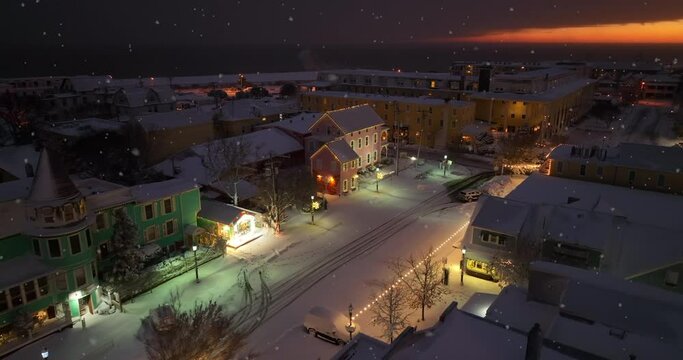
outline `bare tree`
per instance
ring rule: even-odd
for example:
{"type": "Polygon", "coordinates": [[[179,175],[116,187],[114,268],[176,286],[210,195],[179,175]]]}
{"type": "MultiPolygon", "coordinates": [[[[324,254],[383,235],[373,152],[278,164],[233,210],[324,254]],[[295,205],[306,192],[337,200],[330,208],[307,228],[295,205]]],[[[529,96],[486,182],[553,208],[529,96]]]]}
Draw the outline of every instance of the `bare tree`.
{"type": "Polygon", "coordinates": [[[260,184],[260,195],[257,200],[261,208],[263,208],[265,219],[269,226],[274,229],[276,233],[280,232],[282,223],[286,222],[286,210],[294,205],[295,201],[294,191],[293,190],[297,185],[293,178],[280,175],[279,163],[270,155],[270,159],[266,165],[268,171],[266,172],[269,176],[260,184]]]}
{"type": "Polygon", "coordinates": [[[245,346],[247,335],[239,330],[233,315],[228,315],[224,313],[222,306],[210,299],[207,303],[195,302],[194,307],[187,310],[181,310],[178,291],[171,293],[171,304],[160,306],[149,317],[143,318],[138,338],[145,346],[148,358],[152,360],[170,360],[193,359],[207,360],[212,359],[234,359],[245,346]]]}
{"type": "Polygon", "coordinates": [[[239,204],[239,195],[237,189],[237,183],[254,171],[245,166],[245,160],[250,155],[256,153],[258,149],[253,148],[251,144],[241,138],[233,138],[215,140],[207,143],[206,153],[203,158],[204,165],[207,170],[208,182],[215,184],[232,197],[234,206],[239,204]]]}
{"type": "Polygon", "coordinates": [[[536,136],[520,134],[500,139],[498,145],[498,151],[495,161],[495,165],[502,169],[506,165],[511,167],[513,171],[521,171],[524,168],[513,166],[532,162],[534,157],[533,152],[536,140],[536,136]]]}
{"type": "Polygon", "coordinates": [[[542,243],[538,241],[526,240],[522,240],[518,245],[517,249],[512,251],[501,252],[493,256],[490,265],[490,271],[494,279],[498,280],[501,287],[511,284],[521,286],[526,286],[528,279],[530,262],[531,262],[541,257],[542,243]]]}
{"type": "Polygon", "coordinates": [[[448,291],[442,280],[442,268],[439,263],[435,260],[432,254],[433,249],[430,247],[429,251],[418,260],[412,254],[406,259],[404,264],[399,261],[394,262],[391,267],[397,278],[401,279],[411,294],[411,300],[410,304],[413,309],[421,309],[421,319],[425,321],[425,308],[430,308],[436,304],[448,291]],[[405,278],[401,276],[409,270],[409,275],[405,278]]]}
{"type": "MultiPolygon", "coordinates": [[[[370,309],[372,314],[371,323],[382,328],[382,336],[389,340],[389,342],[393,342],[394,338],[408,325],[408,320],[410,305],[410,292],[400,284],[396,285],[396,279],[392,281],[381,285],[382,292],[379,298],[370,309]]],[[[378,298],[373,293],[372,298],[378,298]]]]}

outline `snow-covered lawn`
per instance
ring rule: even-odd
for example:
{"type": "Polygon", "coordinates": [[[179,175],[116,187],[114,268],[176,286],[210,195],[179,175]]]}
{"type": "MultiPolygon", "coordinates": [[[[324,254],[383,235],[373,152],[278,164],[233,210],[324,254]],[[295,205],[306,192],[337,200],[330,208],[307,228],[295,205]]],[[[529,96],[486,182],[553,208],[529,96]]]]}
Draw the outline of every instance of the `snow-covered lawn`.
{"type": "MultiPolygon", "coordinates": [[[[437,168],[425,180],[416,180],[415,176],[429,167],[436,168],[435,164],[428,164],[417,169],[410,167],[401,171],[399,176],[389,176],[380,182],[378,193],[373,179],[362,180],[360,190],[348,196],[328,196],[329,204],[328,210],[316,214],[315,224],[311,224],[309,214],[291,214],[280,235],[269,234],[200,267],[199,272],[201,282],[196,285],[194,272],[190,271],[123,305],[126,312],[109,315],[86,315],[86,329],[80,329],[80,324],[36,342],[13,354],[9,359],[27,359],[35,357],[45,345],[50,350],[51,358],[62,359],[146,359],[143,345],[135,339],[142,318],[153,308],[168,301],[170,292],[177,289],[182,293],[182,306],[190,306],[196,301],[215,299],[229,311],[236,311],[242,308],[242,294],[237,285],[238,274],[245,269],[249,270],[251,283],[258,290],[259,284],[255,269],[265,270],[268,284],[273,285],[287,279],[297,271],[315,264],[320,257],[343,248],[352,240],[443,190],[442,183],[469,175],[469,169],[456,167],[445,177],[437,168]]],[[[424,250],[432,243],[441,243],[456,226],[469,218],[459,207],[421,218],[375,250],[347,265],[315,286],[307,293],[261,326],[250,340],[250,345],[258,352],[268,353],[274,349],[274,339],[302,333],[287,331],[301,322],[309,304],[323,303],[334,309],[346,310],[349,301],[364,306],[373,290],[371,284],[387,275],[383,261],[389,257],[406,255],[424,250]]],[[[316,339],[308,339],[329,355],[337,348],[316,339]]],[[[360,320],[362,328],[372,331],[370,326],[363,323],[368,318],[363,316],[360,320]]],[[[439,257],[454,249],[444,246],[439,257]]],[[[494,290],[498,287],[494,284],[488,283],[494,290]]],[[[457,259],[448,259],[452,264],[457,259]]],[[[433,309],[437,314],[442,309],[433,309]]],[[[458,291],[452,296],[457,299],[458,291]]]]}

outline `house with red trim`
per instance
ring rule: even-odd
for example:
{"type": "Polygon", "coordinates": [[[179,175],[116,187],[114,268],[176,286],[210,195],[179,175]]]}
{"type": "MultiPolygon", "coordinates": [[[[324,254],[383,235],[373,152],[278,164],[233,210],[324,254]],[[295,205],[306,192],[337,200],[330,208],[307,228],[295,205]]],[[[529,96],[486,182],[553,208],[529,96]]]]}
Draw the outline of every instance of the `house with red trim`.
{"type": "Polygon", "coordinates": [[[382,118],[378,116],[372,107],[368,105],[360,105],[343,109],[325,112],[309,128],[311,135],[306,138],[306,148],[310,154],[311,170],[327,193],[334,194],[348,193],[358,188],[357,175],[358,170],[377,164],[381,160],[383,150],[385,157],[387,152],[387,134],[388,130],[382,118]]]}

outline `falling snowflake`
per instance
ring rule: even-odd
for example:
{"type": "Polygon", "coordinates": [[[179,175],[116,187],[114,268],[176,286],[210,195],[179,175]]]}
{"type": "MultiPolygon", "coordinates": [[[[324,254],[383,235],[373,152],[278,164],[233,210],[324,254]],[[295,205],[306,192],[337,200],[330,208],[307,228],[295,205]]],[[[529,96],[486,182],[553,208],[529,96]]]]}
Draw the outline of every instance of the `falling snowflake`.
{"type": "Polygon", "coordinates": [[[510,7],[509,10],[510,12],[514,12],[516,10],[512,7],[510,7]]]}
{"type": "Polygon", "coordinates": [[[155,20],[155,24],[158,25],[160,25],[160,21],[159,20],[155,20]]]}
{"type": "Polygon", "coordinates": [[[289,16],[288,19],[288,21],[293,22],[294,20],[293,16],[289,16]]]}

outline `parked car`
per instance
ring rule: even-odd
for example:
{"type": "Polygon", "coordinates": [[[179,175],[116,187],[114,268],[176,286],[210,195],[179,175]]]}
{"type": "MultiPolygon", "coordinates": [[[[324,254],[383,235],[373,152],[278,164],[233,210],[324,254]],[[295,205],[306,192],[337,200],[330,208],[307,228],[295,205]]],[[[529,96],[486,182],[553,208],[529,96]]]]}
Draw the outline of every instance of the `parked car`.
{"type": "Polygon", "coordinates": [[[478,198],[482,195],[481,191],[474,189],[467,189],[463,190],[458,193],[457,198],[461,201],[466,202],[470,202],[478,200],[478,198]]]}
{"type": "Polygon", "coordinates": [[[373,165],[369,165],[368,167],[367,165],[367,170],[370,172],[374,172],[378,169],[373,165]]]}
{"type": "Polygon", "coordinates": [[[357,171],[357,174],[362,176],[367,174],[369,172],[366,169],[362,168],[357,171]]]}
{"type": "Polygon", "coordinates": [[[304,321],[304,327],[307,332],[319,338],[333,343],[343,345],[347,343],[345,339],[347,335],[344,328],[336,325],[335,320],[341,318],[342,314],[336,314],[326,308],[319,306],[315,306],[306,314],[304,321]]]}

